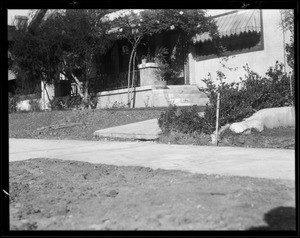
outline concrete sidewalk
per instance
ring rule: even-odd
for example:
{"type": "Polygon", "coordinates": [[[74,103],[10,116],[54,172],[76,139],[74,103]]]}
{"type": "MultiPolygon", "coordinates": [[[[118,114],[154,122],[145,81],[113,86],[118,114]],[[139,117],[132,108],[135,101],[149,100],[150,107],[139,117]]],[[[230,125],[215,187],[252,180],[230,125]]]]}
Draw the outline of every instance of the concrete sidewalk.
{"type": "Polygon", "coordinates": [[[158,135],[161,131],[158,125],[158,123],[157,119],[150,119],[152,120],[140,121],[142,122],[133,123],[125,125],[113,127],[95,131],[93,135],[97,137],[118,138],[135,139],[150,140],[154,140],[158,138],[158,135]]]}
{"type": "Polygon", "coordinates": [[[245,176],[275,179],[284,179],[295,180],[295,150],[228,147],[198,146],[157,144],[153,142],[114,142],[92,141],[68,140],[52,140],[30,139],[9,139],[9,162],[13,161],[26,160],[32,158],[54,158],[66,160],[73,160],[122,166],[139,166],[150,167],[154,169],[172,169],[188,171],[193,173],[214,174],[240,176],[245,176]]]}

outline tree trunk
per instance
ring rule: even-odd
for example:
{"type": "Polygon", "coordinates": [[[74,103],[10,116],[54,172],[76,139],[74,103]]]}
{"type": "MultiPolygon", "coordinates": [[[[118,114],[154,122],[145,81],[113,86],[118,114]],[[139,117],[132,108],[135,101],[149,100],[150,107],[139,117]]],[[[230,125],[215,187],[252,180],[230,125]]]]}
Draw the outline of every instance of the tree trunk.
{"type": "MultiPolygon", "coordinates": [[[[49,102],[51,103],[51,102],[48,91],[46,87],[46,83],[43,79],[42,81],[44,88],[45,91],[49,102]]],[[[46,106],[46,105],[45,104],[45,106],[46,106]]]]}
{"type": "Polygon", "coordinates": [[[92,54],[87,52],[86,52],[85,56],[86,60],[86,72],[85,77],[84,92],[83,103],[89,107],[90,107],[89,102],[89,81],[91,73],[92,59],[92,54]]]}
{"type": "Polygon", "coordinates": [[[131,71],[131,64],[134,52],[135,52],[135,46],[133,46],[133,48],[131,52],[129,61],[128,70],[128,106],[130,109],[130,87],[131,71]]]}
{"type": "Polygon", "coordinates": [[[85,82],[84,93],[83,104],[84,102],[87,106],[88,105],[89,93],[89,78],[87,77],[85,82]]]}
{"type": "MultiPolygon", "coordinates": [[[[135,65],[136,55],[136,51],[135,51],[133,56],[133,60],[132,65],[133,63],[133,68],[132,72],[133,70],[132,77],[131,87],[130,98],[130,105],[132,100],[133,102],[133,95],[132,97],[133,93],[133,86],[135,79],[135,65]]],[[[133,104],[132,105],[133,107],[133,104]]]]}
{"type": "Polygon", "coordinates": [[[133,45],[133,48],[131,52],[130,57],[128,71],[128,106],[130,107],[131,100],[130,99],[130,88],[131,70],[132,60],[133,56],[136,51],[137,47],[139,43],[142,38],[142,36],[139,36],[135,41],[133,45]]]}

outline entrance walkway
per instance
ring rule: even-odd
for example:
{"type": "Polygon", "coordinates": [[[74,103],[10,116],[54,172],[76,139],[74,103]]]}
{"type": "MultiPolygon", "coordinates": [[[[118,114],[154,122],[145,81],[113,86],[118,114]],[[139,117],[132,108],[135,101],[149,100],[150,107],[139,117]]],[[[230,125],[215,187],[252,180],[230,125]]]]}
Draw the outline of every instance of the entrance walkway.
{"type": "Polygon", "coordinates": [[[226,175],[255,177],[275,179],[284,179],[295,180],[295,150],[273,149],[241,148],[237,147],[190,146],[188,145],[175,145],[159,144],[152,142],[114,142],[92,141],[68,140],[52,140],[30,139],[9,139],[9,162],[13,161],[26,160],[32,158],[53,158],[67,160],[73,160],[122,166],[139,166],[150,167],[154,169],[169,169],[182,170],[197,173],[226,175]]]}
{"type": "Polygon", "coordinates": [[[161,131],[158,125],[157,119],[150,119],[152,120],[148,120],[129,124],[104,129],[95,131],[94,134],[96,137],[117,138],[135,139],[148,140],[154,140],[158,138],[159,137],[158,135],[161,131]]]}

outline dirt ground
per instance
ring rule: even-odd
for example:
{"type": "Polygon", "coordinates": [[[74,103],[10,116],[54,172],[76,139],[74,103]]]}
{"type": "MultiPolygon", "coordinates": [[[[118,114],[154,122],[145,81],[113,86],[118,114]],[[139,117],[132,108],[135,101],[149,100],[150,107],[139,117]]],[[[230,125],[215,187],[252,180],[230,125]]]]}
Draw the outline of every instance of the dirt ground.
{"type": "Polygon", "coordinates": [[[10,230],[295,230],[295,189],[294,182],[287,180],[273,180],[243,177],[235,177],[194,174],[186,172],[173,170],[153,170],[149,168],[115,166],[72,161],[66,161],[41,158],[9,163],[10,223],[10,230]]]}

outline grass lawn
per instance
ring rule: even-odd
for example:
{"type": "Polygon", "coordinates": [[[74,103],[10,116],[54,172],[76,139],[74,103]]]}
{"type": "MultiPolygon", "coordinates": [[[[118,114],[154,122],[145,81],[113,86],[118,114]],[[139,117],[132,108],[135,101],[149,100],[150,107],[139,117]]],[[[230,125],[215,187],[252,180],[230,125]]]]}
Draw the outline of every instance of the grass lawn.
{"type": "MultiPolygon", "coordinates": [[[[97,140],[92,134],[97,130],[152,119],[158,118],[162,112],[167,108],[144,108],[142,109],[120,109],[98,110],[55,111],[47,112],[39,112],[15,113],[9,114],[9,137],[16,138],[30,138],[53,139],[68,139],[91,140],[97,140]]],[[[239,134],[227,133],[221,137],[220,146],[234,146],[251,147],[274,148],[294,149],[295,145],[295,128],[277,128],[275,129],[265,129],[262,133],[253,132],[250,134],[239,134]]],[[[173,133],[168,136],[161,136],[158,141],[161,143],[182,144],[209,145],[211,140],[210,135],[188,135],[177,133],[173,133]]],[[[199,108],[200,112],[204,108],[199,108]]]]}

